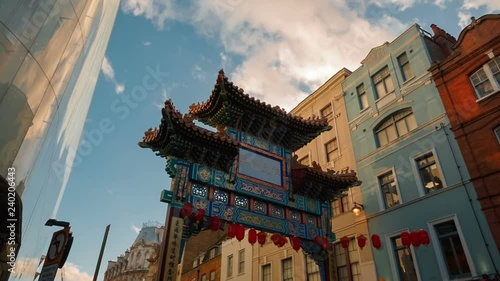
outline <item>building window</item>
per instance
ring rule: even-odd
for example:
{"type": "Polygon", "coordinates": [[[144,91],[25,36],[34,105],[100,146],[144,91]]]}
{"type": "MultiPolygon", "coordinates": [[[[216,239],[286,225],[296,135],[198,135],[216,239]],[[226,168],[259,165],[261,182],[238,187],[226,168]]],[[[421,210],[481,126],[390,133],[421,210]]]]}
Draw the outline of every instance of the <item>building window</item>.
{"type": "Polygon", "coordinates": [[[362,110],[368,107],[368,99],[365,90],[364,84],[360,84],[356,89],[357,91],[360,108],[360,110],[362,110]]]}
{"type": "Polygon", "coordinates": [[[271,265],[269,264],[267,264],[262,266],[262,281],[271,281],[271,265]]]}
{"type": "Polygon", "coordinates": [[[378,175],[378,179],[383,199],[385,208],[390,208],[396,205],[400,204],[399,196],[397,187],[394,175],[392,170],[390,171],[379,176],[378,175]]]}
{"type": "Polygon", "coordinates": [[[307,155],[303,157],[298,160],[299,163],[303,165],[308,166],[310,165],[309,156],[310,155],[307,155]]]}
{"type": "Polygon", "coordinates": [[[499,143],[500,143],[500,126],[499,126],[495,128],[494,131],[495,134],[499,143]]]}
{"type": "Polygon", "coordinates": [[[417,128],[417,124],[415,118],[411,109],[405,109],[394,114],[385,119],[381,124],[377,126],[376,131],[378,142],[379,147],[384,145],[400,137],[417,128]]]}
{"type": "Polygon", "coordinates": [[[210,281],[215,281],[215,271],[211,271],[210,274],[210,281]]]}
{"type": "Polygon", "coordinates": [[[201,278],[202,281],[206,281],[206,276],[204,273],[201,278]]]}
{"type": "Polygon", "coordinates": [[[233,255],[229,255],[228,258],[227,272],[227,276],[228,278],[233,276],[233,255]]]}
{"type": "Polygon", "coordinates": [[[500,57],[496,57],[483,66],[477,71],[470,75],[471,82],[474,87],[476,94],[478,98],[482,98],[487,96],[499,90],[500,88],[500,57]]]}
{"type": "Polygon", "coordinates": [[[321,281],[319,269],[319,267],[313,259],[308,256],[306,256],[306,264],[307,280],[310,281],[321,281]]]}
{"type": "Polygon", "coordinates": [[[435,157],[432,152],[425,155],[415,159],[421,180],[424,187],[425,192],[429,193],[437,190],[443,188],[443,182],[441,179],[442,177],[437,166],[435,157]]]}
{"type": "Polygon", "coordinates": [[[457,279],[471,276],[471,272],[460,237],[457,230],[454,220],[450,220],[445,222],[434,225],[435,230],[440,243],[443,258],[447,268],[449,279],[457,279]]]}
{"type": "Polygon", "coordinates": [[[394,85],[392,79],[390,75],[389,69],[386,65],[385,67],[375,74],[372,78],[376,88],[377,96],[379,98],[381,98],[390,93],[394,91],[394,85]]]}
{"type": "Polygon", "coordinates": [[[245,250],[243,249],[239,251],[239,261],[238,272],[239,274],[244,273],[245,261],[245,250]]]}
{"type": "Polygon", "coordinates": [[[337,276],[338,281],[361,281],[361,276],[359,264],[359,257],[357,249],[357,245],[354,239],[350,239],[348,248],[344,249],[341,245],[341,243],[334,244],[335,261],[335,265],[337,276]]]}
{"type": "Polygon", "coordinates": [[[332,161],[338,156],[338,145],[336,137],[331,140],[324,145],[325,147],[326,157],[327,162],[332,161]]]}
{"type": "Polygon", "coordinates": [[[411,251],[410,252],[410,247],[407,247],[402,244],[400,236],[398,236],[391,239],[392,241],[392,246],[394,250],[394,255],[395,255],[397,271],[399,275],[399,280],[406,281],[411,281],[418,280],[411,251]]]}
{"type": "Polygon", "coordinates": [[[291,257],[283,260],[282,261],[282,271],[283,281],[292,281],[293,279],[293,266],[292,259],[291,257]]]}
{"type": "Polygon", "coordinates": [[[320,110],[321,117],[326,119],[329,120],[333,119],[333,112],[331,104],[329,103],[328,105],[320,110]]]}
{"type": "Polygon", "coordinates": [[[401,69],[403,81],[407,81],[409,79],[413,77],[413,75],[408,58],[406,52],[405,52],[402,54],[397,58],[400,69],[401,69]]]}
{"type": "Polygon", "coordinates": [[[333,204],[333,215],[336,216],[346,212],[349,212],[349,201],[347,196],[342,196],[334,201],[333,204]]]}

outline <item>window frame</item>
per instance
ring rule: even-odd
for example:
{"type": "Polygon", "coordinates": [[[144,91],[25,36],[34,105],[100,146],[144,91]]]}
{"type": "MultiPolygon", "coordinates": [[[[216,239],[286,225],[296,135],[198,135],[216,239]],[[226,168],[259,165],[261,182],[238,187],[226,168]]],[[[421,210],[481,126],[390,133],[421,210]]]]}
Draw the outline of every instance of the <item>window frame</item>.
{"type": "Polygon", "coordinates": [[[332,264],[334,268],[336,276],[335,275],[335,280],[339,280],[339,267],[345,267],[347,271],[347,276],[348,280],[353,280],[355,276],[361,277],[361,274],[359,270],[361,266],[360,250],[357,244],[357,240],[352,236],[348,236],[349,240],[349,245],[346,249],[341,246],[341,242],[337,242],[333,244],[334,250],[332,264]],[[343,251],[344,258],[345,266],[338,266],[337,259],[337,255],[336,249],[343,251]],[[353,265],[357,264],[358,274],[354,275],[353,270],[353,265]],[[351,253],[356,256],[356,260],[351,260],[351,253]]]}
{"type": "Polygon", "coordinates": [[[210,279],[208,280],[212,281],[215,281],[215,277],[216,273],[215,270],[211,270],[213,271],[210,271],[210,279]]]}
{"type": "Polygon", "coordinates": [[[443,171],[441,167],[439,158],[437,153],[435,147],[430,148],[432,149],[410,156],[410,160],[412,168],[413,174],[414,174],[416,183],[417,183],[418,191],[420,197],[432,194],[435,192],[426,192],[425,186],[423,185],[423,181],[422,177],[417,160],[428,154],[433,154],[438,171],[441,176],[442,185],[444,190],[447,186],[446,180],[443,171]]]}
{"type": "Polygon", "coordinates": [[[297,160],[299,164],[306,165],[306,166],[310,166],[311,163],[309,153],[307,154],[306,155],[302,157],[297,160]],[[308,163],[307,165],[302,163],[303,160],[306,160],[306,158],[308,163]]]}
{"type": "Polygon", "coordinates": [[[392,142],[400,138],[409,134],[415,130],[419,127],[414,113],[411,107],[407,107],[397,111],[393,112],[377,123],[373,130],[375,135],[376,142],[377,148],[379,148],[388,145],[392,142]],[[386,134],[387,138],[387,142],[385,144],[381,144],[379,133],[383,131],[386,131],[389,127],[393,127],[396,134],[396,138],[390,141],[387,132],[386,134]],[[399,131],[397,123],[403,120],[405,120],[405,124],[406,126],[407,132],[402,134],[399,131]],[[406,120],[410,117],[408,116],[413,116],[415,123],[415,128],[410,129],[406,120]],[[397,120],[395,116],[404,113],[408,113],[403,117],[397,120]],[[390,125],[387,125],[388,121],[392,121],[390,125]]]}
{"type": "Polygon", "coordinates": [[[369,106],[368,97],[366,93],[366,90],[363,82],[356,87],[356,89],[357,95],[360,108],[360,111],[362,111],[368,108],[369,106]],[[367,101],[366,102],[366,106],[363,106],[363,100],[367,101]]]}
{"type": "Polygon", "coordinates": [[[243,274],[245,271],[245,249],[240,249],[238,253],[238,274],[243,274]]]}
{"type": "Polygon", "coordinates": [[[233,256],[232,254],[228,256],[227,261],[227,269],[226,274],[227,278],[229,278],[233,277],[233,256]]]}
{"type": "Polygon", "coordinates": [[[494,79],[494,74],[500,73],[500,69],[497,73],[493,73],[489,65],[492,61],[493,62],[497,63],[500,68],[500,56],[498,56],[490,59],[481,66],[474,71],[468,75],[469,81],[476,95],[476,102],[480,101],[493,95],[496,93],[500,92],[500,81],[496,81],[495,77],[494,79]],[[478,90],[476,86],[485,82],[485,81],[489,81],[493,89],[493,91],[483,96],[480,95],[478,90]],[[487,79],[482,81],[478,84],[476,85],[473,81],[472,76],[476,74],[482,70],[485,74],[487,79]]]}
{"type": "Polygon", "coordinates": [[[321,280],[321,275],[319,267],[314,260],[307,255],[305,255],[305,266],[306,280],[321,280]],[[310,266],[313,271],[310,271],[310,266]]]}
{"type": "Polygon", "coordinates": [[[403,83],[408,81],[415,77],[414,76],[408,56],[406,52],[402,52],[397,58],[398,63],[402,76],[403,83]],[[409,75],[407,78],[407,75],[404,70],[406,65],[407,67],[408,65],[410,77],[409,75]],[[406,57],[406,61],[402,61],[403,56],[405,59],[406,57]]]}
{"type": "Polygon", "coordinates": [[[496,137],[498,144],[500,144],[500,125],[496,126],[493,130],[493,132],[496,137]]]}
{"type": "Polygon", "coordinates": [[[455,224],[460,241],[464,250],[464,253],[471,272],[471,276],[477,276],[476,268],[467,244],[464,238],[463,232],[457,216],[456,214],[452,214],[435,220],[430,221],[427,223],[429,231],[430,240],[433,245],[440,245],[434,247],[434,252],[436,256],[439,270],[443,280],[449,280],[449,276],[448,271],[446,264],[444,260],[444,255],[439,238],[439,236],[435,228],[435,224],[436,225],[453,220],[455,224]]]}
{"type": "Polygon", "coordinates": [[[339,145],[337,137],[336,136],[334,137],[325,143],[324,144],[325,159],[327,163],[332,162],[337,158],[339,157],[339,145]],[[336,144],[335,145],[333,150],[332,151],[328,151],[328,145],[332,143],[336,144]],[[336,155],[330,159],[330,156],[329,156],[331,153],[336,155]]]}
{"type": "Polygon", "coordinates": [[[293,264],[293,260],[291,256],[290,256],[281,260],[281,280],[284,281],[293,281],[294,277],[293,264]],[[285,270],[289,268],[286,268],[285,269],[285,264],[286,262],[290,262],[290,267],[291,275],[291,279],[285,279],[285,270]]]}
{"type": "Polygon", "coordinates": [[[329,121],[333,120],[334,114],[333,107],[332,109],[332,104],[330,101],[327,106],[324,106],[324,107],[320,109],[320,115],[323,119],[324,118],[329,121]],[[324,111],[328,111],[328,113],[326,114],[324,114],[324,111]]]}
{"type": "Polygon", "coordinates": [[[264,268],[269,268],[269,276],[271,281],[272,279],[272,268],[271,263],[269,263],[261,265],[261,273],[260,280],[264,281],[265,280],[264,275],[265,271],[264,273],[264,268]]]}
{"type": "Polygon", "coordinates": [[[333,215],[334,217],[345,213],[350,212],[350,207],[349,209],[350,203],[348,196],[349,195],[345,195],[343,196],[342,196],[333,201],[333,215]],[[339,210],[338,213],[334,210],[337,209],[339,210]],[[338,203],[338,206],[335,206],[336,203],[338,203]]]}
{"type": "Polygon", "coordinates": [[[398,181],[396,170],[394,166],[390,167],[390,168],[383,170],[375,175],[375,181],[377,184],[379,197],[378,195],[379,205],[379,210],[382,211],[394,208],[400,205],[404,204],[403,198],[401,192],[398,181]],[[386,207],[385,199],[380,183],[380,177],[385,175],[389,173],[390,171],[394,176],[394,182],[396,186],[397,193],[399,197],[399,204],[396,205],[391,207],[386,207]]]}
{"type": "Polygon", "coordinates": [[[392,80],[391,72],[388,66],[389,65],[386,65],[383,67],[374,74],[371,76],[374,86],[377,100],[381,99],[390,94],[394,92],[395,90],[394,80],[392,80]],[[385,92],[382,96],[381,94],[378,90],[377,85],[381,83],[383,83],[384,88],[385,92]],[[388,91],[386,80],[387,78],[391,79],[392,87],[393,89],[390,91],[388,91]],[[380,76],[380,80],[376,83],[376,76],[380,76]]]}
{"type": "MultiPolygon", "coordinates": [[[[390,253],[389,258],[392,273],[394,280],[400,280],[399,272],[398,267],[399,260],[396,261],[395,253],[395,249],[393,245],[393,239],[400,237],[402,232],[405,231],[409,232],[411,231],[407,228],[401,229],[385,235],[385,241],[388,248],[388,252],[390,253]]],[[[420,273],[419,265],[417,261],[417,256],[414,247],[409,247],[409,249],[413,258],[413,265],[416,272],[417,278],[418,281],[422,281],[420,273]]]]}

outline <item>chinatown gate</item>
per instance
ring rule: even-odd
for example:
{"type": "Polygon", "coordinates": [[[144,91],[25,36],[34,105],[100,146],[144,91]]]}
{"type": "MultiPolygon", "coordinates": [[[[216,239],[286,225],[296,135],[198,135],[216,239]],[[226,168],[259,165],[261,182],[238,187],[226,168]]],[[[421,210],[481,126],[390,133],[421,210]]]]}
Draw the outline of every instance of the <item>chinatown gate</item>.
{"type": "Polygon", "coordinates": [[[318,263],[323,281],[328,279],[328,251],[332,250],[332,243],[335,239],[331,224],[331,202],[356,183],[356,172],[341,173],[330,170],[324,171],[314,162],[312,167],[301,165],[291,153],[302,147],[323,132],[331,129],[326,119],[316,118],[305,119],[290,114],[281,109],[256,100],[228,81],[221,69],[210,98],[201,104],[191,104],[188,114],[183,115],[176,110],[171,100],[166,100],[159,129],[149,129],[139,144],[141,148],[150,148],[159,156],[166,158],[166,171],[172,179],[170,190],[162,191],[161,201],[169,203],[166,220],[166,228],[159,258],[157,281],[175,280],[180,259],[186,239],[205,229],[229,229],[228,236],[244,236],[244,227],[255,229],[250,232],[249,239],[258,240],[261,244],[269,236],[277,246],[282,246],[288,238],[294,249],[301,249],[318,263]],[[217,132],[210,131],[193,124],[194,119],[216,128],[217,132]]]}

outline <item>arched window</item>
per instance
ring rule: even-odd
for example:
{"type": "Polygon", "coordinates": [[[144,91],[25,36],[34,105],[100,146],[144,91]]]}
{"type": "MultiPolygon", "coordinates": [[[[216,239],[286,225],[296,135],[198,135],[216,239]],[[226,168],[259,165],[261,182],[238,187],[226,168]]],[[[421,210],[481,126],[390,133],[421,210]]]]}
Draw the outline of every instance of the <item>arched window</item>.
{"type": "Polygon", "coordinates": [[[376,127],[375,131],[379,147],[384,145],[400,137],[417,128],[417,124],[415,118],[411,109],[409,108],[397,112],[385,119],[376,127]]]}

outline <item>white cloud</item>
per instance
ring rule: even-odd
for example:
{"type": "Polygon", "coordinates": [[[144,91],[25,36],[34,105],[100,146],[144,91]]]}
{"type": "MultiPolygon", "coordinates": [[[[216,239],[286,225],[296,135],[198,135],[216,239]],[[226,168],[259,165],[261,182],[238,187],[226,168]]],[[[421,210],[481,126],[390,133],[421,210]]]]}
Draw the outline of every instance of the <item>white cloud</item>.
{"type": "Polygon", "coordinates": [[[224,68],[228,65],[229,61],[229,57],[223,52],[220,52],[219,57],[220,55],[221,63],[222,68],[224,68]]]}
{"type": "Polygon", "coordinates": [[[104,57],[102,64],[101,69],[103,73],[106,78],[112,81],[114,81],[115,77],[114,69],[113,68],[107,57],[104,57]]]}
{"type": "Polygon", "coordinates": [[[446,9],[446,2],[450,2],[452,0],[434,0],[434,4],[442,9],[446,9]]]}
{"type": "Polygon", "coordinates": [[[141,229],[142,228],[140,228],[136,226],[132,223],[131,223],[130,227],[132,231],[133,231],[137,234],[139,234],[139,233],[141,229]]]}
{"type": "Polygon", "coordinates": [[[143,42],[143,45],[147,47],[147,46],[151,46],[152,43],[150,41],[147,41],[143,42]]]}
{"type": "Polygon", "coordinates": [[[61,276],[63,275],[65,281],[91,281],[93,276],[92,276],[85,272],[81,271],[77,265],[67,262],[62,269],[59,269],[57,273],[56,280],[62,280],[61,276]]]}
{"type": "Polygon", "coordinates": [[[466,27],[469,24],[471,16],[470,12],[466,11],[459,11],[458,16],[459,20],[458,24],[462,29],[466,27]]]}
{"type": "Polygon", "coordinates": [[[500,10],[500,1],[496,0],[464,0],[463,7],[463,8],[468,10],[473,9],[477,9],[485,5],[488,12],[489,13],[491,13],[500,10]]]}
{"type": "Polygon", "coordinates": [[[101,70],[106,79],[111,82],[115,85],[115,91],[118,95],[119,94],[123,93],[125,89],[125,85],[122,83],[117,82],[115,78],[115,73],[113,68],[109,59],[105,56],[102,63],[101,70]]]}
{"type": "MultiPolygon", "coordinates": [[[[399,7],[400,10],[403,11],[413,6],[417,1],[418,0],[371,0],[370,2],[380,7],[384,8],[388,6],[389,5],[394,5],[398,7],[399,7]]],[[[441,0],[436,0],[439,1],[441,0]]]]}
{"type": "Polygon", "coordinates": [[[192,77],[195,79],[200,80],[204,80],[206,79],[206,75],[202,68],[198,65],[194,65],[192,69],[192,77]]]}
{"type": "MultiPolygon", "coordinates": [[[[359,62],[367,55],[371,48],[393,39],[411,24],[404,24],[391,15],[400,11],[389,8],[366,10],[374,20],[367,20],[365,15],[356,8],[349,8],[347,0],[320,0],[313,5],[305,1],[268,1],[264,0],[246,1],[239,0],[225,1],[216,0],[195,2],[194,6],[169,12],[163,11],[167,7],[177,8],[168,0],[143,1],[133,0],[126,0],[122,6],[124,11],[149,18],[158,27],[163,27],[166,20],[176,20],[192,24],[199,34],[215,38],[221,43],[224,50],[220,56],[223,64],[233,55],[239,55],[243,60],[235,69],[233,73],[225,73],[229,78],[253,96],[273,105],[277,104],[289,110],[344,66],[353,70],[359,66],[359,62]],[[159,21],[164,13],[170,14],[159,21]],[[279,9],[279,17],[275,13],[279,9]]],[[[391,3],[403,10],[409,7],[417,0],[376,0],[358,0],[360,5],[391,3]]]]}

